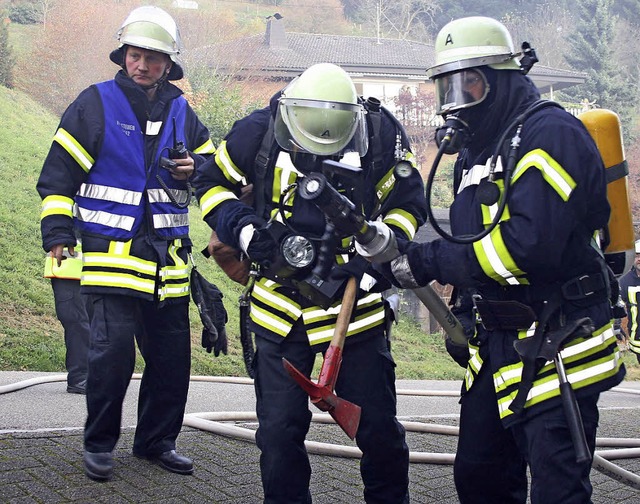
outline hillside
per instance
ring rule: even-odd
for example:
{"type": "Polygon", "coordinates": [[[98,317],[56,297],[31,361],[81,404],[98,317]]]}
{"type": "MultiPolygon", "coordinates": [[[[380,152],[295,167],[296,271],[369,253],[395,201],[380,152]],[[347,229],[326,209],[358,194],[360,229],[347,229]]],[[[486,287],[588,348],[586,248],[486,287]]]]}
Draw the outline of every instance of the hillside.
{"type": "MultiPolygon", "coordinates": [[[[37,178],[57,125],[58,119],[22,93],[0,86],[0,164],[2,176],[0,182],[0,297],[4,301],[0,307],[0,370],[64,371],[64,345],[61,327],[55,316],[52,293],[49,283],[42,276],[44,253],[41,247],[39,227],[40,199],[35,189],[37,178]]],[[[241,290],[239,285],[232,282],[210,261],[206,261],[199,251],[208,243],[210,231],[200,217],[199,209],[195,205],[190,208],[194,258],[201,272],[211,281],[219,286],[225,296],[224,302],[230,318],[227,328],[230,349],[229,355],[216,358],[200,347],[201,325],[193,303],[191,309],[193,359],[192,374],[213,375],[246,376],[238,336],[238,317],[237,300],[241,290]]],[[[462,370],[446,355],[441,335],[425,335],[412,321],[404,319],[394,329],[393,349],[399,377],[421,379],[453,379],[462,377],[462,370]]],[[[141,370],[141,361],[136,368],[141,370]]]]}

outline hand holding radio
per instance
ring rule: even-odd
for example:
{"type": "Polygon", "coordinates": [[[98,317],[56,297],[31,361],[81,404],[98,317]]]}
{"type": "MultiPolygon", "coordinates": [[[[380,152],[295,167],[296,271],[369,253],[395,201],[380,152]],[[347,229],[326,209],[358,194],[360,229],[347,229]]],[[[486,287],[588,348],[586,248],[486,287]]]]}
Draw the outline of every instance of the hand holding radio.
{"type": "Polygon", "coordinates": [[[167,148],[168,153],[168,157],[161,157],[159,163],[162,168],[167,169],[175,180],[188,180],[194,172],[195,167],[194,162],[184,144],[182,141],[177,142],[176,122],[174,117],[173,122],[173,128],[174,144],[173,148],[167,148]]]}

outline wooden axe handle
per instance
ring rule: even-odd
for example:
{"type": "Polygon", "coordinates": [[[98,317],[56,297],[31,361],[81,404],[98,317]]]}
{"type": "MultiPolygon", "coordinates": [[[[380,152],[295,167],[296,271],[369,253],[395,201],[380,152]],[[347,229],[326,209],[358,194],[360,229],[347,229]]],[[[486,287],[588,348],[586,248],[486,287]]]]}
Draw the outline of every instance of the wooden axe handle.
{"type": "Polygon", "coordinates": [[[357,284],[355,277],[350,277],[347,283],[342,299],[341,309],[337,317],[336,324],[333,337],[329,346],[334,346],[342,349],[350,321],[354,306],[356,302],[357,284]]]}

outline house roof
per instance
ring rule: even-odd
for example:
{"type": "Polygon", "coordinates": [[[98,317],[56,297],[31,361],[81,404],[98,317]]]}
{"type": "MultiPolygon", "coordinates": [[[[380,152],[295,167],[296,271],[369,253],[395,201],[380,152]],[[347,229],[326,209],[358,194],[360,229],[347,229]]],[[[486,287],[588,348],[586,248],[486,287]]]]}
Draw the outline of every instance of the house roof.
{"type": "MultiPolygon", "coordinates": [[[[414,41],[365,37],[285,32],[283,18],[272,17],[268,20],[265,34],[246,37],[215,45],[206,46],[195,51],[196,57],[209,66],[240,76],[246,76],[291,79],[315,63],[327,62],[339,65],[353,77],[370,77],[379,79],[427,81],[426,69],[433,64],[435,57],[434,45],[414,41]]],[[[529,74],[542,93],[557,90],[584,82],[585,75],[577,72],[536,65],[529,74]]]]}

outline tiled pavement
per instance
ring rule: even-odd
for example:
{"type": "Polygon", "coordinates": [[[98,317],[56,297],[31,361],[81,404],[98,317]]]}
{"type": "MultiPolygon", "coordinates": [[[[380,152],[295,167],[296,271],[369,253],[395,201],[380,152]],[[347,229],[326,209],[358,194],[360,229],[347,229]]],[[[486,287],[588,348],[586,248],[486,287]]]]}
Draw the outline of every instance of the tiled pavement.
{"type": "MultiPolygon", "coordinates": [[[[93,482],[84,476],[82,464],[82,429],[77,417],[82,414],[83,398],[64,393],[64,383],[50,383],[0,396],[0,456],[0,502],[13,504],[40,503],[198,503],[250,504],[263,502],[258,467],[259,451],[253,443],[186,426],[178,439],[180,452],[195,459],[195,472],[191,477],[168,473],[145,461],[133,457],[130,452],[133,435],[133,427],[124,427],[115,455],[115,474],[113,480],[103,483],[93,482]],[[45,417],[34,424],[23,415],[25,411],[30,415],[35,411],[45,417]],[[76,416],[68,420],[72,405],[78,409],[76,416]]],[[[360,503],[363,499],[357,459],[313,454],[311,458],[313,471],[311,490],[315,504],[360,503]]],[[[609,392],[601,400],[601,423],[599,437],[640,438],[640,400],[637,395],[609,392]]],[[[412,463],[410,470],[410,490],[413,503],[457,503],[451,465],[412,463]]],[[[456,426],[456,399],[451,397],[417,397],[399,396],[399,409],[409,420],[456,426]],[[425,411],[425,415],[415,415],[415,408],[425,411]]],[[[595,488],[593,498],[595,504],[622,503],[640,503],[640,492],[594,470],[591,478],[595,488]]],[[[450,435],[408,432],[408,441],[413,452],[451,453],[455,451],[456,438],[450,435]]],[[[223,411],[221,388],[232,388],[229,396],[238,401],[238,387],[243,390],[244,400],[252,402],[250,386],[205,383],[192,385],[193,394],[202,394],[202,400],[211,402],[215,398],[218,411],[223,411]]],[[[308,440],[353,445],[336,425],[314,422],[308,440]]],[[[620,466],[640,475],[640,457],[614,461],[620,466]]],[[[397,387],[409,390],[439,387],[440,383],[404,382],[397,387]]],[[[199,399],[188,406],[188,412],[205,411],[199,399]]],[[[0,378],[0,385],[16,382],[16,375],[0,378]]],[[[251,420],[235,423],[250,430],[256,427],[251,420]]],[[[442,382],[443,387],[454,391],[458,384],[442,382]]],[[[633,382],[624,386],[640,389],[640,384],[633,382]]],[[[232,400],[228,411],[237,410],[238,406],[232,400]]],[[[129,419],[125,411],[124,426],[129,419]]]]}

